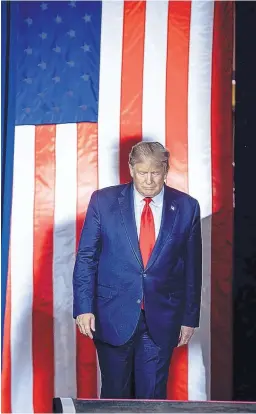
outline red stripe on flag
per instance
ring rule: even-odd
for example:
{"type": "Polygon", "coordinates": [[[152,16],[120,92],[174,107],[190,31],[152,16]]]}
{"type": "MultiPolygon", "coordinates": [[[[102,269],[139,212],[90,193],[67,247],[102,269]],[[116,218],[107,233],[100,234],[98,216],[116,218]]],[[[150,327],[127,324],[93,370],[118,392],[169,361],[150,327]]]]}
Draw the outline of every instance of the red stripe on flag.
{"type": "MultiPolygon", "coordinates": [[[[168,185],[188,193],[188,104],[188,76],[189,54],[190,25],[191,9],[191,2],[170,2],[168,12],[167,62],[166,85],[166,146],[170,150],[171,158],[171,164],[170,171],[168,175],[168,185]]],[[[188,351],[187,346],[175,349],[173,355],[170,367],[167,389],[167,398],[175,400],[188,400],[188,351]]]]}
{"type": "Polygon", "coordinates": [[[169,376],[167,386],[167,400],[188,400],[188,348],[185,344],[184,346],[174,349],[169,371],[169,376]]]}
{"type": "MultiPolygon", "coordinates": [[[[6,293],[6,304],[4,326],[3,348],[2,353],[2,373],[1,396],[1,413],[12,413],[11,394],[11,273],[10,269],[11,255],[11,249],[9,246],[8,272],[8,275],[6,293]]],[[[10,244],[11,247],[11,241],[10,244]]]]}
{"type": "MultiPolygon", "coordinates": [[[[98,132],[97,124],[82,123],[77,125],[77,212],[76,237],[77,247],[80,237],[80,235],[88,205],[92,192],[98,188],[98,146],[97,142],[98,132]]],[[[77,328],[77,398],[97,398],[97,363],[95,347],[93,341],[81,334],[77,328]]]]}
{"type": "Polygon", "coordinates": [[[145,18],[146,2],[142,1],[125,1],[124,6],[123,39],[122,68],[121,91],[120,126],[120,183],[125,183],[131,180],[128,166],[128,155],[132,146],[142,140],[142,108],[143,76],[144,47],[145,29],[145,18]]]}
{"type": "Polygon", "coordinates": [[[53,315],[53,281],[52,277],[53,251],[54,209],[55,197],[55,144],[56,130],[55,126],[49,125],[44,126],[37,126],[35,130],[35,187],[34,210],[34,236],[33,271],[33,294],[32,327],[33,369],[33,400],[35,412],[52,412],[52,400],[54,393],[54,348],[53,315]]]}
{"type": "Polygon", "coordinates": [[[215,2],[214,17],[213,46],[212,75],[212,95],[211,104],[212,166],[212,249],[211,254],[212,258],[211,303],[211,398],[217,400],[231,400],[232,394],[232,248],[233,226],[233,171],[232,166],[233,156],[232,107],[232,70],[233,48],[233,2],[215,2]]]}
{"type": "Polygon", "coordinates": [[[168,178],[168,184],[173,187],[188,193],[188,76],[189,54],[190,26],[191,6],[191,2],[169,2],[168,19],[167,61],[166,92],[166,145],[171,153],[171,161],[170,172],[168,178]]]}

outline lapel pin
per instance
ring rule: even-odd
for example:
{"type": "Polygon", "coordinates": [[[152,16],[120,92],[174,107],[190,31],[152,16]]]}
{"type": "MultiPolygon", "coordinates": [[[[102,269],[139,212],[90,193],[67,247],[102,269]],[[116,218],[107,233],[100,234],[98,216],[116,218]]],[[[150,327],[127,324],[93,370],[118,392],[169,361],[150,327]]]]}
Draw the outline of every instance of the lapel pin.
{"type": "Polygon", "coordinates": [[[172,204],[171,208],[174,212],[175,208],[172,204]]]}

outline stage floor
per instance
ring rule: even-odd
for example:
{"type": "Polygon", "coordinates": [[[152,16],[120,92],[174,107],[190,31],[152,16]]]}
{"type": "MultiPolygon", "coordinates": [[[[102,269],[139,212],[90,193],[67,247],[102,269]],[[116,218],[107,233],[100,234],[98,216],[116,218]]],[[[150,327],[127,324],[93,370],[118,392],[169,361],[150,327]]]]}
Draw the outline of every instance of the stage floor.
{"type": "Polygon", "coordinates": [[[53,402],[53,409],[54,413],[156,413],[154,412],[163,413],[256,413],[256,402],[215,402],[211,401],[207,402],[185,401],[150,401],[128,400],[88,400],[65,398],[55,398],[53,402]]]}

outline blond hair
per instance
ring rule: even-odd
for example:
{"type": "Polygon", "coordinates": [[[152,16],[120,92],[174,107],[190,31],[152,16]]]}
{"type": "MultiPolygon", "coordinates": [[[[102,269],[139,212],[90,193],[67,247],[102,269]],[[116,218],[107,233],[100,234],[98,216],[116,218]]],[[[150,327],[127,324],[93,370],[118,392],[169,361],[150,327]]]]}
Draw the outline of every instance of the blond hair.
{"type": "Polygon", "coordinates": [[[166,173],[169,169],[169,163],[170,153],[163,145],[158,142],[146,142],[142,141],[132,147],[131,151],[129,155],[129,163],[133,168],[136,163],[143,162],[145,159],[150,158],[157,162],[162,164],[164,167],[166,173]]]}

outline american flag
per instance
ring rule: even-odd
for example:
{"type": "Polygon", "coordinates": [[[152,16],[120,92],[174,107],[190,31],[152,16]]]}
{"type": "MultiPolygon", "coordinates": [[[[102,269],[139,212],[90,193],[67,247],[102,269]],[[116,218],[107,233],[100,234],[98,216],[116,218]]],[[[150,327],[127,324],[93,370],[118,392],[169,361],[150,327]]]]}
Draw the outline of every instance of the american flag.
{"type": "Polygon", "coordinates": [[[16,116],[11,229],[4,335],[2,379],[2,412],[52,412],[52,396],[90,398],[99,398],[100,376],[95,349],[92,342],[77,332],[72,315],[72,274],[79,236],[91,193],[96,189],[129,181],[128,152],[133,144],[142,140],[156,140],[167,146],[171,153],[171,165],[167,184],[190,194],[200,202],[202,217],[203,253],[203,283],[201,325],[190,344],[176,350],[170,368],[167,398],[181,400],[231,399],[231,342],[232,200],[232,70],[233,2],[191,1],[85,1],[11,2],[17,23],[15,27],[17,64],[16,75],[16,116]]]}

